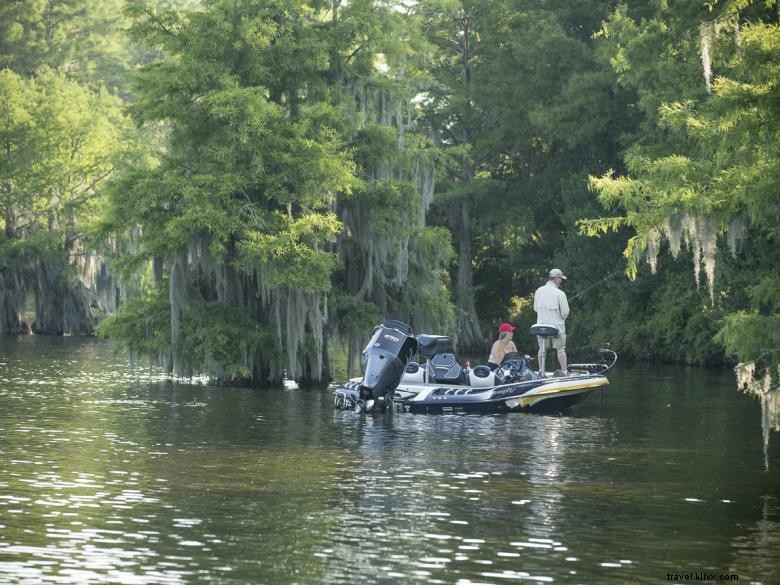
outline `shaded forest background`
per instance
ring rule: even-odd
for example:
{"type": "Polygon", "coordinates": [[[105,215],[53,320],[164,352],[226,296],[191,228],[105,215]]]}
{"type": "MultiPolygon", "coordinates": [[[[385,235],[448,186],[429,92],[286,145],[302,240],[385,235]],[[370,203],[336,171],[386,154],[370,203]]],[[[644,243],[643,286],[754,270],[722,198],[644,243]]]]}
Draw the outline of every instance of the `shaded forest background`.
{"type": "MultiPolygon", "coordinates": [[[[380,0],[104,0],[10,0],[0,8],[0,332],[92,335],[96,330],[179,376],[204,373],[220,383],[271,384],[286,376],[305,381],[327,380],[331,354],[344,349],[353,365],[372,326],[388,316],[406,321],[417,331],[452,334],[460,352],[485,355],[499,323],[510,320],[524,332],[534,319],[531,296],[553,266],[564,269],[571,310],[569,338],[575,354],[609,342],[626,358],[717,366],[738,364],[738,382],[777,413],[780,341],[779,179],[780,39],[777,2],[768,0],[684,1],[380,0]]],[[[520,345],[532,354],[532,338],[519,334],[520,345]]]]}

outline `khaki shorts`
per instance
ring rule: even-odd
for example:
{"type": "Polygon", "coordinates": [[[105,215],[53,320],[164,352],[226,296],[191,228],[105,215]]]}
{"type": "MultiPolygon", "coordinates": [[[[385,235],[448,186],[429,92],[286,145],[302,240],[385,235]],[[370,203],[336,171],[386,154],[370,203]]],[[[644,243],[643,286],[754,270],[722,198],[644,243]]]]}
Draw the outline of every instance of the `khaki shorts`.
{"type": "Polygon", "coordinates": [[[566,333],[562,333],[555,337],[547,337],[537,336],[539,347],[546,349],[552,348],[558,350],[565,350],[566,346],[566,333]]]}

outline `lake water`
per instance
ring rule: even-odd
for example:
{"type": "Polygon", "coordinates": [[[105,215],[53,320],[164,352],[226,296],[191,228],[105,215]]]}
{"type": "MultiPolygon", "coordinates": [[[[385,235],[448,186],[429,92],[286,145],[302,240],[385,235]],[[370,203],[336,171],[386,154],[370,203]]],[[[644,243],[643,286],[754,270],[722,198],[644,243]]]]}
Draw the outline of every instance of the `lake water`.
{"type": "Polygon", "coordinates": [[[780,436],[772,436],[765,470],[758,402],[736,392],[731,371],[618,363],[601,403],[596,394],[565,416],[380,414],[368,417],[334,410],[331,393],[317,390],[224,388],[165,382],[113,355],[104,342],[71,338],[0,337],[0,582],[5,583],[619,583],[701,582],[703,577],[737,576],[740,583],[780,583],[780,436]]]}

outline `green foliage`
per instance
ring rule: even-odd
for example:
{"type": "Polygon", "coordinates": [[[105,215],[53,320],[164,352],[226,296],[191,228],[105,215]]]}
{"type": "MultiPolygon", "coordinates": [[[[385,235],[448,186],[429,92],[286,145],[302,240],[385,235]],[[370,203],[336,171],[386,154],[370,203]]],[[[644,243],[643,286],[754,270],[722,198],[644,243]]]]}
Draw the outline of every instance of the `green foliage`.
{"type": "MultiPolygon", "coordinates": [[[[118,142],[117,122],[121,119],[117,102],[107,97],[94,96],[79,86],[47,71],[35,80],[26,80],[9,69],[0,71],[0,94],[2,98],[2,125],[0,135],[4,147],[3,160],[3,176],[18,189],[27,189],[16,197],[16,201],[27,201],[48,191],[72,192],[83,182],[82,190],[89,186],[91,176],[99,176],[109,169],[117,154],[111,141],[118,142]],[[56,180],[56,186],[51,186],[52,179],[56,180]]],[[[10,186],[6,182],[6,202],[10,202],[10,186]]]]}
{"type": "Polygon", "coordinates": [[[724,345],[728,353],[740,356],[741,360],[758,364],[764,367],[778,363],[780,359],[780,333],[780,318],[777,314],[765,315],[745,311],[741,311],[727,316],[722,327],[718,333],[717,339],[724,345]]]}
{"type": "Polygon", "coordinates": [[[306,293],[325,292],[330,289],[330,276],[338,265],[339,259],[335,253],[324,251],[325,246],[332,241],[341,228],[341,224],[334,214],[310,215],[294,219],[278,213],[269,218],[264,231],[250,230],[238,247],[241,254],[238,265],[249,271],[254,266],[259,266],[266,280],[266,286],[275,287],[284,285],[306,293]]]}
{"type": "Polygon", "coordinates": [[[318,2],[244,0],[131,2],[109,2],[17,0],[0,6],[0,266],[31,281],[32,266],[61,267],[60,282],[76,283],[67,260],[85,240],[122,253],[111,264],[144,293],[102,324],[101,332],[186,371],[207,370],[222,381],[273,377],[299,353],[311,364],[322,349],[320,306],[332,315],[328,333],[361,335],[387,315],[480,342],[489,327],[513,314],[523,324],[533,318],[526,302],[553,264],[567,272],[574,346],[608,341],[632,357],[715,364],[732,357],[772,368],[777,362],[777,313],[780,306],[778,109],[780,37],[774,4],[736,0],[699,3],[501,0],[483,4],[456,0],[318,2]],[[123,103],[104,90],[131,96],[121,73],[140,61],[130,113],[143,132],[144,146],[122,112],[123,103]],[[624,268],[634,283],[612,277],[624,268]],[[708,287],[697,286],[703,265],[708,287]],[[120,32],[126,25],[134,46],[120,32]]]}
{"type": "Polygon", "coordinates": [[[63,248],[62,235],[57,231],[33,231],[25,238],[10,237],[5,234],[0,234],[0,265],[9,270],[23,272],[31,268],[31,263],[53,264],[63,260],[63,248]]]}
{"type": "Polygon", "coordinates": [[[367,125],[358,132],[353,141],[357,159],[361,164],[363,168],[375,168],[383,163],[391,164],[401,157],[397,147],[398,143],[397,131],[391,127],[373,123],[367,125]]]}
{"type": "Polygon", "coordinates": [[[0,292],[13,300],[3,313],[0,330],[17,330],[13,323],[26,319],[26,298],[35,295],[35,331],[51,333],[88,333],[99,314],[111,308],[84,298],[84,286],[93,295],[90,272],[84,268],[89,260],[84,245],[84,231],[100,214],[104,184],[114,172],[117,162],[130,155],[136,148],[135,135],[118,99],[104,92],[94,93],[85,87],[48,69],[41,69],[36,77],[26,78],[9,69],[2,69],[0,73],[0,226],[4,234],[0,240],[2,267],[13,275],[18,290],[0,292]],[[78,273],[86,283],[79,282],[78,273]]]}
{"type": "MultiPolygon", "coordinates": [[[[611,9],[609,2],[492,2],[487,5],[458,1],[421,1],[420,10],[427,20],[430,41],[437,49],[430,66],[437,81],[423,107],[434,134],[460,164],[454,165],[438,180],[434,212],[428,217],[451,230],[458,244],[459,257],[453,277],[459,300],[459,315],[474,309],[484,324],[505,321],[515,298],[527,296],[539,285],[557,254],[566,258],[562,266],[580,265],[574,223],[593,203],[594,198],[587,190],[586,176],[593,170],[619,166],[616,136],[635,126],[634,117],[626,107],[631,95],[617,84],[609,63],[601,59],[597,42],[591,37],[611,9]],[[474,283],[470,284],[464,263],[473,269],[474,283]],[[473,292],[474,301],[470,310],[467,295],[473,292]]],[[[482,327],[481,339],[487,337],[487,327],[482,327]]]]}
{"type": "Polygon", "coordinates": [[[115,164],[131,146],[129,126],[121,111],[121,103],[107,94],[95,95],[84,88],[51,72],[43,72],[35,79],[26,80],[9,69],[0,71],[0,140],[3,147],[0,163],[3,181],[0,191],[0,204],[7,214],[9,209],[15,208],[14,217],[6,216],[4,220],[11,231],[34,231],[37,225],[49,225],[52,219],[58,224],[94,214],[102,182],[113,172],[115,164]]]}
{"type": "Polygon", "coordinates": [[[756,363],[762,370],[771,369],[780,362],[780,312],[778,308],[780,301],[780,275],[775,272],[751,279],[750,285],[745,287],[748,299],[743,308],[726,316],[716,338],[725,348],[727,353],[738,357],[741,362],[756,363]]]}
{"type": "Polygon", "coordinates": [[[363,332],[371,331],[371,329],[386,318],[374,303],[365,301],[359,301],[354,296],[336,288],[329,298],[331,312],[337,321],[337,330],[344,332],[358,331],[363,332]]]}
{"type": "Polygon", "coordinates": [[[201,303],[188,308],[182,315],[180,335],[175,352],[183,362],[182,367],[184,371],[197,372],[210,372],[217,383],[234,383],[253,379],[250,356],[262,349],[266,359],[280,361],[280,356],[274,354],[275,341],[271,335],[264,334],[253,315],[243,308],[226,307],[220,303],[201,303]]]}
{"type": "Polygon", "coordinates": [[[568,291],[574,309],[567,325],[567,332],[572,341],[572,349],[577,357],[591,359],[595,348],[609,343],[625,358],[700,365],[718,365],[723,361],[722,349],[712,341],[719,328],[720,321],[729,309],[729,304],[711,307],[708,291],[698,289],[690,276],[689,259],[682,256],[678,259],[666,261],[657,274],[650,274],[646,267],[640,267],[635,283],[613,277],[578,298],[576,292],[568,291]]]}
{"type": "Polygon", "coordinates": [[[412,310],[411,320],[420,330],[441,332],[453,336],[457,335],[455,309],[451,301],[451,285],[448,278],[447,270],[454,258],[454,253],[451,233],[447,229],[440,227],[428,227],[420,230],[415,239],[413,254],[416,260],[412,265],[407,283],[400,291],[398,312],[412,310]],[[432,273],[436,278],[431,278],[432,273]]]}
{"type": "MultiPolygon", "coordinates": [[[[153,160],[136,159],[113,181],[107,214],[94,233],[133,240],[133,247],[115,264],[128,276],[154,260],[163,272],[157,277],[169,282],[175,367],[187,370],[205,368],[218,377],[260,376],[265,379],[281,376],[280,350],[286,355],[288,375],[308,375],[322,349],[322,311],[327,307],[325,292],[341,299],[352,278],[333,275],[339,270],[359,270],[360,263],[343,263],[344,245],[364,246],[353,257],[370,250],[401,251],[409,248],[404,239],[397,248],[385,244],[398,239],[399,222],[415,235],[424,213],[413,165],[431,165],[430,143],[410,129],[388,127],[387,120],[400,120],[394,107],[407,108],[416,75],[418,58],[408,49],[411,42],[398,31],[414,28],[389,3],[361,0],[343,5],[308,1],[282,2],[218,0],[193,13],[163,10],[137,0],[126,4],[131,36],[161,56],[141,69],[137,78],[138,98],[131,108],[132,117],[146,129],[159,129],[164,137],[153,160]],[[229,315],[235,310],[246,310],[265,337],[273,334],[276,343],[255,343],[256,353],[239,369],[226,365],[240,363],[206,344],[210,335],[225,341],[239,322],[229,315]],[[345,238],[339,216],[348,211],[363,218],[345,238]],[[216,329],[190,312],[199,306],[221,325],[216,329]],[[374,104],[385,104],[380,116],[372,119],[374,104]],[[183,337],[196,339],[193,346],[179,346],[183,337]],[[361,110],[354,100],[357,95],[365,101],[361,110]]],[[[371,314],[361,298],[344,304],[346,311],[371,314]]],[[[404,270],[397,264],[397,278],[404,278],[404,270]]]]}
{"type": "Polygon", "coordinates": [[[780,312],[780,275],[764,275],[754,286],[749,289],[750,298],[753,305],[757,310],[775,313],[780,312]]]}
{"type": "MultiPolygon", "coordinates": [[[[765,393],[764,382],[758,382],[767,371],[774,379],[779,362],[780,322],[777,317],[780,298],[777,245],[780,217],[776,185],[780,174],[780,122],[777,105],[780,75],[780,31],[775,5],[737,1],[654,10],[649,18],[634,18],[627,7],[618,8],[600,31],[620,83],[638,93],[637,104],[645,116],[641,131],[632,137],[625,154],[627,176],[614,176],[611,172],[590,180],[605,207],[623,215],[619,220],[612,217],[580,222],[582,232],[591,235],[629,226],[634,232],[625,249],[630,277],[639,274],[638,260],[645,256],[654,267],[662,238],[669,240],[671,252],[676,254],[681,240],[689,246],[698,283],[699,261],[704,261],[711,298],[710,306],[679,317],[681,335],[702,321],[718,322],[719,331],[710,338],[758,374],[756,381],[746,386],[765,393]],[[723,234],[733,252],[753,258],[741,266],[718,259],[717,266],[728,268],[716,279],[716,241],[723,234]]],[[[673,315],[675,304],[671,299],[660,306],[657,315],[673,315]]],[[[710,325],[699,338],[708,346],[710,325]]]]}
{"type": "Polygon", "coordinates": [[[127,299],[118,310],[101,321],[95,331],[97,335],[110,338],[129,350],[132,356],[150,356],[162,361],[173,353],[174,349],[171,339],[171,331],[170,324],[171,310],[165,289],[127,299]]]}
{"type": "Polygon", "coordinates": [[[227,307],[216,303],[198,303],[182,313],[180,334],[176,343],[172,343],[170,326],[171,306],[167,299],[167,290],[161,289],[156,292],[128,299],[117,311],[102,321],[95,330],[98,335],[110,338],[136,356],[153,356],[160,364],[170,364],[172,356],[177,355],[182,361],[180,367],[182,372],[211,372],[217,383],[239,382],[252,378],[253,373],[247,364],[251,363],[248,357],[262,348],[269,359],[275,352],[273,338],[261,330],[252,315],[244,309],[227,307]]]}
{"type": "MultiPolygon", "coordinates": [[[[622,78],[623,83],[636,88],[641,98],[646,95],[653,105],[646,108],[647,118],[645,135],[630,146],[625,158],[631,178],[607,175],[591,181],[605,206],[625,210],[629,224],[637,228],[638,237],[643,238],[673,212],[682,211],[715,217],[722,232],[730,220],[742,213],[747,213],[754,224],[766,230],[769,236],[776,237],[777,215],[767,216],[775,192],[768,184],[778,175],[777,151],[777,116],[771,95],[777,90],[779,33],[776,25],[748,24],[740,29],[738,49],[721,50],[722,62],[718,63],[723,74],[713,81],[711,98],[707,96],[699,76],[689,71],[683,84],[678,78],[695,59],[684,59],[684,55],[659,65],[657,61],[647,62],[648,56],[676,47],[686,54],[695,56],[699,46],[688,36],[685,41],[674,41],[675,26],[691,25],[672,20],[672,26],[660,27],[661,19],[644,24],[641,33],[624,12],[618,11],[604,29],[610,41],[623,47],[614,50],[628,66],[640,65],[641,75],[622,78]],[[666,89],[668,101],[658,101],[660,86],[666,89]],[[661,75],[670,69],[676,71],[671,80],[661,75]],[[655,76],[663,80],[656,84],[650,83],[655,76]]],[[[719,46],[733,46],[733,35],[720,32],[719,46]]]]}
{"type": "Polygon", "coordinates": [[[364,189],[345,202],[345,207],[352,208],[359,206],[361,211],[366,214],[367,229],[362,232],[365,237],[378,242],[390,239],[399,239],[399,227],[414,225],[420,216],[421,204],[417,190],[410,183],[401,181],[388,180],[369,184],[364,189]]]}
{"type": "MultiPolygon", "coordinates": [[[[294,118],[286,115],[286,105],[268,98],[284,91],[276,70],[270,41],[273,36],[290,34],[290,22],[277,23],[272,10],[261,3],[247,2],[245,10],[226,2],[215,2],[204,12],[181,16],[174,12],[153,13],[140,3],[131,3],[127,11],[136,18],[132,33],[151,44],[158,44],[170,55],[167,61],[146,67],[139,78],[140,99],[132,108],[137,120],[146,123],[164,122],[170,124],[170,145],[157,166],[134,168],[115,184],[108,228],[137,224],[146,226],[142,255],[168,255],[199,234],[208,234],[214,253],[227,248],[231,242],[249,239],[239,247],[248,255],[239,265],[246,267],[254,259],[266,264],[270,258],[305,261],[313,271],[312,281],[321,282],[335,265],[328,255],[317,251],[316,246],[329,238],[335,228],[332,218],[302,220],[331,205],[337,193],[350,191],[356,183],[353,165],[337,131],[341,113],[326,103],[297,104],[294,118]],[[278,212],[290,208],[298,216],[286,224],[278,212]]],[[[303,277],[278,266],[272,284],[299,287],[303,277]]],[[[294,9],[302,11],[299,17],[306,19],[303,2],[294,9]]]]}
{"type": "Polygon", "coordinates": [[[103,0],[96,2],[85,0],[11,0],[0,6],[0,60],[5,68],[10,68],[24,77],[34,76],[43,69],[50,69],[84,86],[96,90],[104,86],[114,93],[127,93],[126,75],[132,66],[134,55],[124,34],[122,12],[124,0],[103,0]]]}

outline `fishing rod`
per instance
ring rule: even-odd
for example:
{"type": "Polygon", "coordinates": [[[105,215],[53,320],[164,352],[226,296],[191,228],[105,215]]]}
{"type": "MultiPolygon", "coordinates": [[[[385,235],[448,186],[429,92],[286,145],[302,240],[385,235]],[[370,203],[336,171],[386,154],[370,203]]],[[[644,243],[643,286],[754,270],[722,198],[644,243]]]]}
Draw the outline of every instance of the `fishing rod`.
{"type": "Polygon", "coordinates": [[[609,279],[622,272],[622,270],[618,269],[600,280],[594,284],[593,284],[570,298],[569,301],[572,301],[580,297],[591,290],[604,282],[609,279]]]}

